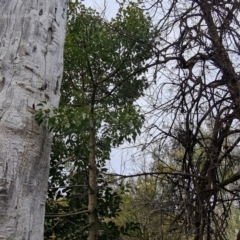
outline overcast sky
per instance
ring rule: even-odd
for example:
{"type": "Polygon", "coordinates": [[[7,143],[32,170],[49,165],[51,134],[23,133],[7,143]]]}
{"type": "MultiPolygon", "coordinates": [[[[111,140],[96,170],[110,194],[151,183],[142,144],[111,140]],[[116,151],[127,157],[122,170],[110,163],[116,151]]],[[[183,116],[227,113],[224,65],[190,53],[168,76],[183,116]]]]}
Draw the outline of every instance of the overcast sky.
{"type": "Polygon", "coordinates": [[[116,1],[114,0],[84,0],[83,2],[85,6],[94,8],[95,9],[99,12],[101,12],[104,8],[104,7],[106,4],[106,16],[109,20],[113,17],[114,17],[117,12],[118,8],[118,5],[116,1]],[[103,3],[105,2],[105,4],[103,3]]]}

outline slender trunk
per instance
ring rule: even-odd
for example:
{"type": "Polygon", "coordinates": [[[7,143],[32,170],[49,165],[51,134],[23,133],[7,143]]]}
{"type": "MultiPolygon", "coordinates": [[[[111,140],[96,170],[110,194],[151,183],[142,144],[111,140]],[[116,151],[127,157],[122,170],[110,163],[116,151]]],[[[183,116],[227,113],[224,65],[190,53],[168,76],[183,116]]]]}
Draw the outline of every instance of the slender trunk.
{"type": "Polygon", "coordinates": [[[194,217],[195,233],[194,240],[203,240],[205,232],[206,233],[204,230],[206,226],[206,221],[205,223],[206,214],[205,216],[207,206],[206,205],[206,186],[207,184],[205,180],[199,180],[199,182],[196,182],[195,190],[197,188],[196,197],[195,213],[194,217]]]}
{"type": "Polygon", "coordinates": [[[43,229],[49,167],[51,137],[46,130],[37,126],[34,119],[35,112],[37,104],[44,100],[48,103],[48,109],[58,105],[60,95],[59,90],[61,83],[63,64],[63,48],[65,35],[67,0],[50,1],[42,0],[0,0],[0,106],[0,240],[43,240],[43,229]]]}
{"type": "Polygon", "coordinates": [[[201,214],[201,210],[200,212],[201,206],[200,208],[199,203],[198,201],[200,200],[197,200],[196,203],[195,219],[195,235],[194,240],[201,240],[201,221],[202,223],[201,214]]]}
{"type": "Polygon", "coordinates": [[[89,165],[89,184],[88,201],[89,219],[89,233],[88,240],[97,240],[98,238],[98,217],[96,209],[97,205],[97,170],[95,154],[96,148],[96,133],[94,128],[91,128],[89,132],[90,138],[89,144],[90,148],[89,165]]]}

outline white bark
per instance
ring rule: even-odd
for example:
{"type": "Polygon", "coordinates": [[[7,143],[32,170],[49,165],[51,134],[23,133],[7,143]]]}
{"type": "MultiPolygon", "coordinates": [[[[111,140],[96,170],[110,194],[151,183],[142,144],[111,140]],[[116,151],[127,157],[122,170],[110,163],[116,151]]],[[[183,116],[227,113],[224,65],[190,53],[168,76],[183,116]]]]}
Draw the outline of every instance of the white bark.
{"type": "Polygon", "coordinates": [[[44,100],[48,102],[50,108],[58,105],[60,95],[59,88],[61,83],[63,64],[63,47],[65,35],[67,0],[0,0],[0,240],[43,240],[43,228],[49,166],[51,136],[42,127],[38,127],[34,119],[36,105],[44,100]]]}

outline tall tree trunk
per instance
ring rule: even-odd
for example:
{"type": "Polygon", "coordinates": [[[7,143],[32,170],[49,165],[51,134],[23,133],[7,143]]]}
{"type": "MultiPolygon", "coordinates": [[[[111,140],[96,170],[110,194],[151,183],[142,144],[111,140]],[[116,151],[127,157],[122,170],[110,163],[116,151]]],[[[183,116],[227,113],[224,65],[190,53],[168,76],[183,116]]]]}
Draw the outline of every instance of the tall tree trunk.
{"type": "Polygon", "coordinates": [[[98,238],[98,216],[96,211],[97,203],[97,175],[96,156],[96,152],[95,154],[96,148],[96,133],[94,128],[91,128],[89,132],[90,138],[89,144],[90,146],[89,168],[89,185],[88,200],[89,220],[89,233],[88,240],[97,240],[98,238]]]}
{"type": "Polygon", "coordinates": [[[48,109],[58,105],[60,95],[59,90],[61,83],[63,64],[63,50],[66,22],[67,0],[0,0],[0,124],[0,236],[0,240],[38,240],[43,239],[43,227],[48,178],[51,137],[47,130],[36,125],[34,118],[37,104],[45,100],[48,104],[48,109]]]}

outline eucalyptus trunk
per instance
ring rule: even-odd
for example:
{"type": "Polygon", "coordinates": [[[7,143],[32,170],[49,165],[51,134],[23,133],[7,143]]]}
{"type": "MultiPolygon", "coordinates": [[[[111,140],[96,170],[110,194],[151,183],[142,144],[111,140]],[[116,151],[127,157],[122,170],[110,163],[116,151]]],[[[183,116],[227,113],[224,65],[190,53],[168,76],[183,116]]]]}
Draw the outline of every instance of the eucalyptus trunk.
{"type": "Polygon", "coordinates": [[[67,0],[0,0],[0,99],[0,213],[0,240],[22,240],[43,240],[43,230],[48,178],[51,136],[47,130],[37,125],[34,118],[37,106],[42,101],[46,101],[48,108],[57,107],[59,100],[63,66],[63,50],[66,22],[67,0]]]}

